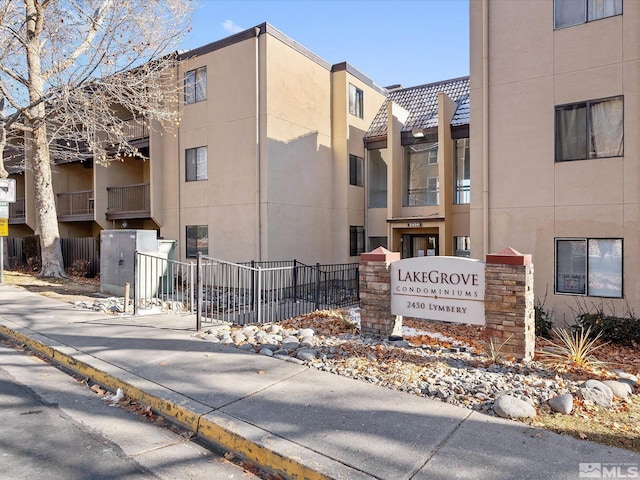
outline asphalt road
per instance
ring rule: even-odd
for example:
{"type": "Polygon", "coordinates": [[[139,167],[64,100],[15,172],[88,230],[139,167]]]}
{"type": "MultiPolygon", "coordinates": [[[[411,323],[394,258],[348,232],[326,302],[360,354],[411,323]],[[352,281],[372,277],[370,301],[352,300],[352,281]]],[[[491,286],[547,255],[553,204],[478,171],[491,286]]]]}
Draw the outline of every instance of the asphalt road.
{"type": "Polygon", "coordinates": [[[15,480],[40,478],[44,480],[165,479],[260,479],[224,459],[221,452],[212,451],[190,441],[186,432],[175,431],[144,420],[134,413],[112,406],[83,384],[36,357],[20,352],[0,341],[0,477],[15,480]]]}

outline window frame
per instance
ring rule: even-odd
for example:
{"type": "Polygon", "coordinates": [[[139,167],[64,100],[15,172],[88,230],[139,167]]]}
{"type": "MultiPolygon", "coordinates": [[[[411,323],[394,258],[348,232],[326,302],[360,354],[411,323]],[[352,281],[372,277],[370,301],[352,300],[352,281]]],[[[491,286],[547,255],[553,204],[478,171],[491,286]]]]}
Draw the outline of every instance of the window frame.
{"type": "Polygon", "coordinates": [[[353,154],[349,154],[349,184],[353,186],[364,187],[364,158],[353,154]]]}
{"type": "Polygon", "coordinates": [[[348,93],[349,113],[359,118],[363,118],[364,100],[364,94],[363,90],[354,85],[349,83],[348,93]],[[352,96],[352,89],[353,91],[353,99],[352,96]]]}
{"type": "Polygon", "coordinates": [[[191,182],[204,181],[208,180],[208,146],[199,146],[185,149],[185,182],[191,182]],[[198,155],[198,151],[202,150],[203,148],[205,152],[206,160],[204,168],[204,178],[199,178],[198,173],[198,160],[197,162],[198,155]],[[189,152],[194,152],[196,160],[194,164],[195,166],[195,177],[190,179],[189,174],[189,170],[188,166],[189,162],[189,152]]]}
{"type": "MultiPolygon", "coordinates": [[[[439,187],[440,181],[439,152],[440,147],[438,141],[434,142],[427,142],[405,146],[404,150],[403,179],[403,207],[427,207],[440,205],[440,191],[439,187]],[[426,155],[423,161],[422,168],[425,170],[419,176],[423,177],[424,183],[417,187],[411,189],[412,181],[412,157],[421,154],[426,155]],[[429,182],[436,178],[435,187],[430,189],[429,182]],[[435,203],[427,201],[430,195],[435,195],[435,203]],[[424,196],[425,202],[417,201],[424,196]]],[[[415,173],[417,174],[419,170],[416,168],[415,173]]]]}
{"type": "Polygon", "coordinates": [[[620,0],[620,13],[615,13],[611,15],[608,15],[591,19],[589,19],[589,0],[583,0],[584,8],[584,20],[574,23],[558,26],[557,23],[557,10],[556,5],[563,0],[554,0],[553,5],[553,20],[554,30],[559,30],[585,24],[604,19],[622,15],[624,12],[624,0],[620,0]]]}
{"type": "Polygon", "coordinates": [[[554,294],[559,295],[565,295],[585,297],[620,299],[624,298],[624,237],[558,237],[554,239],[554,294]],[[610,295],[598,295],[590,293],[590,285],[592,277],[600,272],[590,271],[589,241],[620,241],[620,263],[619,267],[620,279],[620,294],[616,296],[610,295]],[[585,242],[584,275],[584,293],[566,291],[566,289],[561,290],[558,284],[559,272],[558,244],[561,242],[585,242]]]}
{"type": "Polygon", "coordinates": [[[471,240],[469,235],[458,235],[453,237],[454,256],[459,257],[466,258],[470,258],[471,246],[471,240]],[[467,249],[463,248],[459,248],[459,240],[462,240],[462,243],[466,243],[467,249]],[[459,255],[458,252],[467,252],[463,255],[459,255]]]}
{"type": "Polygon", "coordinates": [[[186,258],[197,258],[199,252],[204,255],[208,255],[209,240],[208,233],[208,225],[185,225],[185,252],[186,258]],[[190,230],[195,233],[194,240],[195,238],[195,249],[190,249],[189,243],[190,235],[190,230]],[[201,229],[206,229],[206,237],[199,237],[197,232],[201,229]],[[206,238],[206,245],[199,245],[199,241],[204,240],[202,239],[206,238]]]}
{"type": "Polygon", "coordinates": [[[625,120],[624,95],[616,95],[616,96],[580,101],[557,105],[554,108],[554,157],[556,163],[607,158],[615,158],[624,156],[624,138],[625,120]],[[597,151],[593,156],[590,147],[592,131],[590,109],[594,105],[618,99],[622,100],[622,133],[622,144],[621,153],[616,155],[598,155],[597,151]],[[585,153],[584,157],[578,158],[564,159],[560,158],[559,123],[559,112],[567,109],[567,107],[577,107],[581,105],[585,105],[585,149],[585,153]]]}
{"type": "Polygon", "coordinates": [[[454,142],[454,170],[453,174],[454,180],[453,205],[465,205],[470,204],[471,192],[470,158],[470,139],[466,136],[465,138],[455,139],[454,142]],[[459,147],[464,141],[464,145],[463,149],[464,153],[464,157],[460,158],[458,154],[459,147]],[[462,163],[462,176],[460,176],[460,163],[462,163]]]}
{"type": "Polygon", "coordinates": [[[201,102],[207,100],[207,70],[206,65],[189,70],[184,73],[183,96],[184,105],[189,105],[201,102]],[[200,90],[202,93],[202,98],[198,97],[198,89],[196,88],[198,84],[204,85],[200,90]],[[193,80],[188,79],[188,75],[193,75],[193,80]],[[203,77],[199,77],[202,73],[203,71],[204,73],[203,77]]]}
{"type": "Polygon", "coordinates": [[[360,255],[364,253],[365,245],[365,231],[363,226],[349,226],[349,253],[351,257],[360,255]]]}

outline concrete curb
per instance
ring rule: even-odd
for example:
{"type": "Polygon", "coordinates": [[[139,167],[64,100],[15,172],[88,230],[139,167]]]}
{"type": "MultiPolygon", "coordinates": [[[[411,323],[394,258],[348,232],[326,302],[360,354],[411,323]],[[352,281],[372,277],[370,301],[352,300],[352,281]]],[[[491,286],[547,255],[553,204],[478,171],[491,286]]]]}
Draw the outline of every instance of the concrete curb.
{"type": "Polygon", "coordinates": [[[71,347],[59,343],[34,331],[20,327],[14,329],[0,323],[0,336],[16,340],[31,350],[40,353],[54,362],[72,371],[112,390],[122,389],[123,393],[191,431],[201,439],[219,448],[231,451],[261,467],[280,474],[290,479],[319,480],[349,479],[362,480],[376,478],[290,441],[198,402],[71,347]]]}

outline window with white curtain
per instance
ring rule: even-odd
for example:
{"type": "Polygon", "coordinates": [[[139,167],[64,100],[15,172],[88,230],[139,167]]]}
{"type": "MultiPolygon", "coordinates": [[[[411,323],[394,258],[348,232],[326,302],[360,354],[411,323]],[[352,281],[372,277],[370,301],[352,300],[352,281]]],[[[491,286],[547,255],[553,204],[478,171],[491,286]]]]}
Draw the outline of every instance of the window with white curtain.
{"type": "Polygon", "coordinates": [[[622,14],[622,0],[554,0],[554,28],[558,29],[581,24],[622,14]]]}
{"type": "Polygon", "coordinates": [[[363,91],[352,84],[349,84],[349,113],[360,118],[363,118],[363,91]]]}
{"type": "Polygon", "coordinates": [[[202,147],[192,148],[185,150],[185,174],[187,182],[194,181],[208,180],[208,163],[207,146],[202,147]]]}
{"type": "Polygon", "coordinates": [[[624,152],[624,105],[623,96],[613,98],[589,101],[560,106],[556,107],[555,142],[555,158],[557,162],[595,158],[623,156],[624,152]]]}
{"type": "Polygon", "coordinates": [[[185,72],[184,77],[184,104],[191,104],[206,100],[207,82],[207,74],[206,67],[202,67],[185,72]]]}

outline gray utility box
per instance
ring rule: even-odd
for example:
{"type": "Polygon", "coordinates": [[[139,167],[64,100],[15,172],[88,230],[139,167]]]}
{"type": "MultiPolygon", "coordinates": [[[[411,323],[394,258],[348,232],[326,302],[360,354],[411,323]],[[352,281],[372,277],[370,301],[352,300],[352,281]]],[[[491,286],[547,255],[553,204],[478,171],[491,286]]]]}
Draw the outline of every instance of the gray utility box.
{"type": "Polygon", "coordinates": [[[105,230],[100,233],[100,262],[101,292],[119,296],[124,296],[124,285],[128,282],[133,290],[134,284],[135,252],[157,254],[159,245],[156,230],[139,230],[129,229],[127,230],[105,230]]]}

